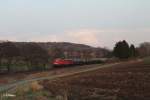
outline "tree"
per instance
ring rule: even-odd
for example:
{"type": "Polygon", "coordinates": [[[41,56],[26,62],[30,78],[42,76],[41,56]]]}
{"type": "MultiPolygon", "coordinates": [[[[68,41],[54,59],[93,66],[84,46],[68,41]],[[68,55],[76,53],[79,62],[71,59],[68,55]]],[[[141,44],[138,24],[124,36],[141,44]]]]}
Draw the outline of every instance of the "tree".
{"type": "Polygon", "coordinates": [[[2,59],[2,43],[0,43],[0,65],[1,67],[2,59]]]}
{"type": "Polygon", "coordinates": [[[57,47],[53,47],[55,46],[51,47],[50,51],[49,49],[49,54],[51,57],[51,61],[52,61],[57,58],[64,58],[65,56],[63,50],[57,47]]]}
{"type": "Polygon", "coordinates": [[[29,71],[30,69],[32,70],[36,70],[45,69],[45,67],[48,62],[49,57],[48,52],[37,44],[35,43],[27,43],[23,45],[21,50],[21,54],[23,58],[27,63],[29,71]]]}
{"type": "Polygon", "coordinates": [[[139,45],[141,46],[138,48],[138,52],[141,57],[150,56],[150,42],[145,42],[139,45]]]}
{"type": "Polygon", "coordinates": [[[130,49],[128,43],[124,40],[122,41],[117,42],[115,46],[113,51],[115,56],[121,59],[126,59],[130,57],[130,49]]]}
{"type": "Polygon", "coordinates": [[[1,58],[7,60],[7,71],[10,72],[10,66],[12,63],[12,61],[16,58],[14,57],[18,57],[20,55],[20,51],[19,50],[13,43],[9,42],[5,42],[1,44],[1,58]]]}
{"type": "Polygon", "coordinates": [[[137,52],[135,46],[132,44],[130,47],[130,56],[132,57],[136,57],[137,56],[137,52]]]}

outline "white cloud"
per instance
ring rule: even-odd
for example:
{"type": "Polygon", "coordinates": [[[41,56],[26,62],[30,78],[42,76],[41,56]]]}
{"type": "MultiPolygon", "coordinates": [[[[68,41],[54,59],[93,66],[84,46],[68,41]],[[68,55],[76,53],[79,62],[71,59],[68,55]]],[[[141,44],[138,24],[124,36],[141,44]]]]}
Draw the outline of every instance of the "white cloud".
{"type": "Polygon", "coordinates": [[[93,46],[91,45],[96,46],[97,46],[97,45],[99,41],[98,32],[99,32],[98,30],[90,29],[91,30],[87,29],[80,29],[82,30],[77,30],[65,31],[64,33],[60,34],[44,34],[46,35],[42,34],[35,37],[32,36],[30,39],[30,41],[34,41],[45,42],[71,42],[76,43],[87,44],[93,46]]]}
{"type": "Polygon", "coordinates": [[[69,31],[65,32],[65,35],[71,42],[80,43],[92,45],[94,45],[98,44],[99,41],[98,36],[98,30],[92,30],[94,29],[90,30],[86,29],[80,29],[82,30],[69,31]]]}
{"type": "Polygon", "coordinates": [[[34,37],[31,37],[30,41],[44,42],[58,42],[63,41],[62,38],[57,35],[49,34],[51,35],[42,35],[34,37]]]}

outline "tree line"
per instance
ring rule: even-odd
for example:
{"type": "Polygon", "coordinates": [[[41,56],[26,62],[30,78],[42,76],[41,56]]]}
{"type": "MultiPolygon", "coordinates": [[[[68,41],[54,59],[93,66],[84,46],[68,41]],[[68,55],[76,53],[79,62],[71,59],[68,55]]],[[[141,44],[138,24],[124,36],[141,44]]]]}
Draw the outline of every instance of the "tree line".
{"type": "Polygon", "coordinates": [[[8,71],[6,72],[12,72],[18,70],[27,70],[25,71],[34,70],[42,70],[46,69],[46,66],[48,63],[49,56],[47,51],[38,45],[39,44],[33,43],[25,43],[21,45],[18,46],[11,42],[2,42],[4,43],[0,43],[0,68],[2,72],[8,71]]]}
{"type": "Polygon", "coordinates": [[[133,44],[130,45],[124,40],[122,41],[117,42],[114,48],[113,52],[114,56],[120,58],[121,59],[134,58],[138,56],[138,51],[133,44]]]}
{"type": "Polygon", "coordinates": [[[18,42],[20,43],[12,42],[1,42],[0,45],[0,73],[3,72],[10,72],[25,71],[29,71],[44,70],[49,69],[54,59],[59,58],[72,59],[76,58],[83,59],[97,58],[104,57],[112,57],[114,56],[118,58],[123,59],[134,58],[139,56],[140,57],[150,56],[150,43],[143,43],[138,47],[136,47],[132,44],[130,45],[124,40],[122,41],[117,42],[113,50],[113,51],[108,50],[104,48],[95,48],[87,47],[83,49],[82,46],[79,46],[77,50],[75,50],[76,46],[77,45],[71,46],[71,48],[69,48],[66,44],[64,47],[62,43],[60,47],[55,45],[52,46],[48,44],[48,45],[38,43],[30,42],[18,42]]]}
{"type": "Polygon", "coordinates": [[[57,58],[74,59],[88,59],[106,56],[110,53],[109,52],[107,49],[99,48],[95,48],[84,45],[76,44],[66,44],[62,43],[58,44],[54,43],[47,43],[29,42],[11,42],[7,41],[9,42],[0,42],[0,73],[4,72],[8,72],[8,73],[12,72],[25,71],[30,71],[45,70],[51,68],[51,65],[53,61],[57,58]]]}

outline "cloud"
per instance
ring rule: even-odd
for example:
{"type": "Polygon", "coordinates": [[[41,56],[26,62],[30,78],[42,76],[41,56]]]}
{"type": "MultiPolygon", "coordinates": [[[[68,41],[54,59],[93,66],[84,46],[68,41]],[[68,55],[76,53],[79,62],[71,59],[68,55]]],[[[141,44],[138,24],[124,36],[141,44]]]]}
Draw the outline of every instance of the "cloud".
{"type": "Polygon", "coordinates": [[[35,36],[30,37],[30,41],[34,41],[45,42],[69,42],[78,43],[96,46],[99,42],[98,32],[99,32],[98,30],[90,29],[82,29],[78,30],[74,30],[66,31],[64,33],[60,34],[42,34],[35,37],[35,36]]]}
{"type": "Polygon", "coordinates": [[[63,39],[57,35],[51,34],[49,35],[42,35],[34,37],[31,37],[30,41],[44,42],[58,42],[63,41],[63,39]]]}
{"type": "Polygon", "coordinates": [[[77,43],[81,43],[85,44],[94,45],[98,44],[99,41],[98,36],[98,30],[90,29],[92,30],[86,29],[80,29],[82,30],[77,30],[69,31],[65,32],[65,37],[67,37],[69,41],[77,43]]]}

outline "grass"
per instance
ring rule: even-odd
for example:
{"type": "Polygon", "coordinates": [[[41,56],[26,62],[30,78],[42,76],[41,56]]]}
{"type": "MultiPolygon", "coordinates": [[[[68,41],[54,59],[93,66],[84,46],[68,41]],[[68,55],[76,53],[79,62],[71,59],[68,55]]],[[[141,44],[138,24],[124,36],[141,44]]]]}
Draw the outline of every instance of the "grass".
{"type": "Polygon", "coordinates": [[[146,64],[150,64],[150,57],[147,57],[143,59],[144,63],[146,64]]]}
{"type": "Polygon", "coordinates": [[[21,86],[20,86],[15,90],[14,90],[12,94],[14,94],[17,96],[13,97],[6,97],[1,100],[58,100],[52,96],[51,97],[51,93],[48,91],[43,89],[41,85],[36,81],[34,82],[32,82],[32,83],[21,86]]]}
{"type": "Polygon", "coordinates": [[[19,92],[19,95],[15,95],[17,96],[13,99],[10,100],[57,100],[49,95],[50,93],[48,91],[44,90],[36,91],[32,91],[30,88],[30,90],[24,93],[21,93],[21,96],[19,92]]]}

